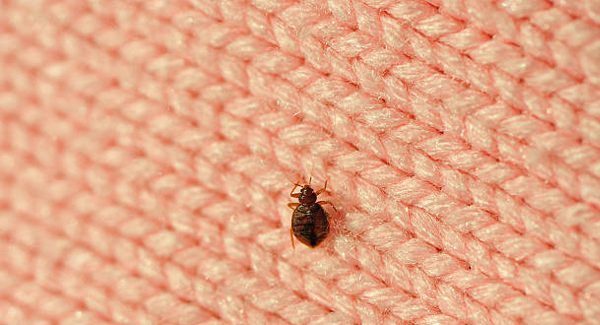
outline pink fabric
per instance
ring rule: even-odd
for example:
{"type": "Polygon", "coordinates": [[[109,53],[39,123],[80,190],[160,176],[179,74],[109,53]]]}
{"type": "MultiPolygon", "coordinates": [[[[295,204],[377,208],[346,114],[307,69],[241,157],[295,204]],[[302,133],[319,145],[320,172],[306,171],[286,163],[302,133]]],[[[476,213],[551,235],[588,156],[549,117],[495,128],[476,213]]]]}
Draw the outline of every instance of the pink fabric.
{"type": "Polygon", "coordinates": [[[0,324],[209,324],[232,323],[265,324],[391,324],[404,323],[433,324],[543,324],[600,323],[600,0],[285,0],[180,0],[86,0],[0,0],[0,324]],[[303,175],[318,188],[329,179],[329,199],[340,212],[331,211],[332,233],[316,250],[290,243],[289,189],[303,175]]]}

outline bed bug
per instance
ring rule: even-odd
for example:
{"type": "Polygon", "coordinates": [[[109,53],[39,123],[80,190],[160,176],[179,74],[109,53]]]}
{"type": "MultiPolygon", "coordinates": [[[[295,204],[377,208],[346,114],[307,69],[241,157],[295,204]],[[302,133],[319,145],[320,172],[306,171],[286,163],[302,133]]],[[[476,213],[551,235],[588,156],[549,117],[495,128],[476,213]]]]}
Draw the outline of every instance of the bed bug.
{"type": "Polygon", "coordinates": [[[296,182],[290,193],[290,197],[298,199],[299,203],[289,203],[288,205],[293,211],[290,230],[290,236],[293,248],[295,248],[294,241],[294,236],[301,242],[309,247],[313,248],[320,244],[327,236],[329,232],[329,216],[322,206],[324,204],[330,204],[334,210],[337,211],[334,205],[328,201],[317,201],[317,196],[327,190],[327,180],[321,190],[314,191],[310,185],[312,179],[309,179],[309,183],[305,185],[301,185],[296,182]],[[293,193],[300,186],[301,186],[300,193],[293,193]]]}

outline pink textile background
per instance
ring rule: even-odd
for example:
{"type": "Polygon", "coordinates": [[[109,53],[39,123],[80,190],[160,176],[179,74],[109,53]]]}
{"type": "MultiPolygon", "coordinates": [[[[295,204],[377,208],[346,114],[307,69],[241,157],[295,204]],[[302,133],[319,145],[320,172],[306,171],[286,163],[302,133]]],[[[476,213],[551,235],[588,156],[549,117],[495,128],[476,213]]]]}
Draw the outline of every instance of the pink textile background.
{"type": "Polygon", "coordinates": [[[600,324],[600,0],[251,0],[105,0],[0,0],[0,324],[287,324],[458,324],[600,324]],[[338,208],[329,238],[314,251],[297,243],[294,251],[289,239],[291,183],[302,176],[311,177],[317,188],[329,179],[329,198],[338,208]]]}

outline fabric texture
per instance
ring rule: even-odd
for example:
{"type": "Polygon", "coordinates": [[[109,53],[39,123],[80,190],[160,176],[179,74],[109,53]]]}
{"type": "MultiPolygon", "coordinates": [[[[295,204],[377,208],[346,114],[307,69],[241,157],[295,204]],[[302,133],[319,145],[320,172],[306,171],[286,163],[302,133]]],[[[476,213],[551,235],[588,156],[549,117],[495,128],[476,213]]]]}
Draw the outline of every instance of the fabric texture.
{"type": "Polygon", "coordinates": [[[0,0],[0,324],[465,324],[600,324],[600,0],[128,0],[0,0]],[[318,198],[332,202],[339,211],[328,208],[332,232],[315,250],[290,240],[290,191],[294,182],[310,179],[317,190],[328,180],[328,191],[318,198]]]}

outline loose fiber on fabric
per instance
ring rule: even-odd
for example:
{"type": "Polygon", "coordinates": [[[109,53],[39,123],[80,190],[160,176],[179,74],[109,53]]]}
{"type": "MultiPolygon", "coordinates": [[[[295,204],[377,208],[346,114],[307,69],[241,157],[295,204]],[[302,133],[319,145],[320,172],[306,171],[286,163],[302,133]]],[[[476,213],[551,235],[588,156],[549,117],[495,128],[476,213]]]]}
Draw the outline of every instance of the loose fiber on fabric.
{"type": "Polygon", "coordinates": [[[0,0],[0,324],[533,324],[600,324],[600,0],[304,0],[127,0],[0,0]],[[331,234],[316,250],[290,242],[290,188],[303,177],[319,189],[328,179],[328,193],[322,196],[336,205],[338,212],[330,210],[331,234]]]}

